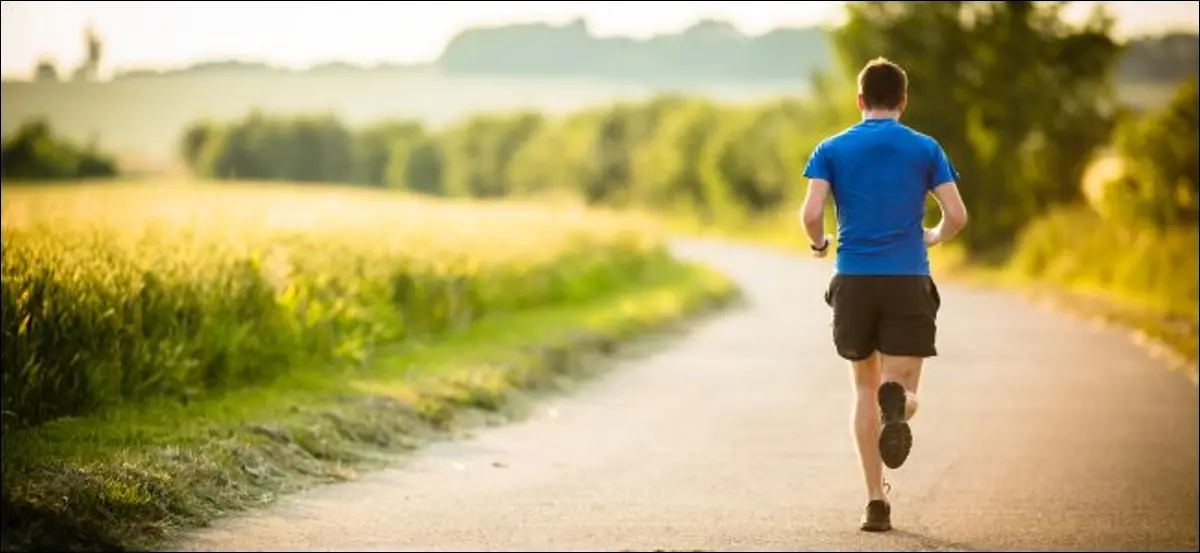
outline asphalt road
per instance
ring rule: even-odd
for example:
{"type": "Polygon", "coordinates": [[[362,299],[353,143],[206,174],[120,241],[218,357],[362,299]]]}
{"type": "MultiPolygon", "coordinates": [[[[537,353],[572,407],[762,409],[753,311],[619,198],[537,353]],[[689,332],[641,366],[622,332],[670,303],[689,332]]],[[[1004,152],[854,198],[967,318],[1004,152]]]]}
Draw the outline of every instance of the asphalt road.
{"type": "Polygon", "coordinates": [[[669,349],[630,361],[575,392],[546,401],[524,422],[479,431],[473,438],[434,445],[392,469],[284,499],[267,510],[224,521],[195,534],[187,550],[395,551],[808,550],[1198,550],[1198,390],[1184,375],[1169,371],[1119,332],[1089,325],[1004,294],[941,284],[940,356],[926,364],[920,412],[913,422],[915,447],[905,467],[891,473],[894,532],[867,535],[856,528],[866,500],[850,432],[851,376],[830,345],[829,313],[821,298],[830,265],[749,247],[683,240],[675,245],[681,255],[707,262],[734,278],[746,290],[749,305],[704,322],[669,349]]]}

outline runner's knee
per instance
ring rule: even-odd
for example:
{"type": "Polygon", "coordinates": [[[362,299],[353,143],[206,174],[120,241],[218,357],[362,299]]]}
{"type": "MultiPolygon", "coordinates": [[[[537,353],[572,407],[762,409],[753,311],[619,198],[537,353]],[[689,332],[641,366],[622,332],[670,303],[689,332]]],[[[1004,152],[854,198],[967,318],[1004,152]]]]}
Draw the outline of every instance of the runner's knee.
{"type": "Polygon", "coordinates": [[[918,356],[900,356],[884,354],[881,357],[881,375],[883,381],[898,381],[909,391],[915,391],[923,364],[925,358],[918,356]]]}
{"type": "Polygon", "coordinates": [[[853,373],[854,383],[856,388],[860,394],[867,393],[873,394],[882,382],[882,375],[880,359],[878,353],[872,353],[867,359],[851,362],[853,373]]]}

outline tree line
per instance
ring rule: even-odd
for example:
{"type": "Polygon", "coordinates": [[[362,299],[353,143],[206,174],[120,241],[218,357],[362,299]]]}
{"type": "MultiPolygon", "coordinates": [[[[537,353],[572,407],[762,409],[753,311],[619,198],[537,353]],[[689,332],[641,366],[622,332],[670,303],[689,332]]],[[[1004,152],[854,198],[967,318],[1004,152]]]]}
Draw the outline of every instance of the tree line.
{"type": "Polygon", "coordinates": [[[679,95],[638,103],[622,103],[557,117],[531,112],[474,116],[444,129],[433,130],[413,121],[388,121],[353,129],[329,115],[282,117],[256,112],[234,122],[199,122],[186,129],[181,140],[181,156],[196,173],[207,178],[352,183],[458,197],[495,198],[565,192],[578,194],[592,204],[622,207],[635,206],[696,213],[708,218],[756,217],[784,206],[793,196],[806,156],[822,133],[834,129],[839,119],[819,102],[785,99],[757,106],[734,106],[679,95]]]}

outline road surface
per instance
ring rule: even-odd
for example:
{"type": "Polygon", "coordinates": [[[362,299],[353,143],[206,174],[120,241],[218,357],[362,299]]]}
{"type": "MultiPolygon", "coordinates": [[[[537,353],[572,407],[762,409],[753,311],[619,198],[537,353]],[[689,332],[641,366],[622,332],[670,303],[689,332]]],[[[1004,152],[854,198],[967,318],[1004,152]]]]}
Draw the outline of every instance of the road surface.
{"type": "Polygon", "coordinates": [[[681,255],[707,262],[736,280],[747,293],[748,305],[703,323],[669,349],[629,362],[571,394],[547,400],[527,421],[479,431],[474,438],[434,445],[391,469],[284,499],[265,511],[223,521],[195,534],[185,546],[189,550],[290,551],[558,551],[681,550],[731,551],[928,550],[1197,550],[1198,482],[1197,389],[1185,376],[1168,370],[1118,332],[1081,323],[1008,295],[942,284],[941,355],[926,365],[920,414],[912,421],[916,445],[905,467],[891,473],[894,532],[868,535],[856,529],[866,500],[850,432],[851,378],[830,344],[829,313],[821,298],[830,265],[750,247],[682,240],[674,246],[681,255]]]}

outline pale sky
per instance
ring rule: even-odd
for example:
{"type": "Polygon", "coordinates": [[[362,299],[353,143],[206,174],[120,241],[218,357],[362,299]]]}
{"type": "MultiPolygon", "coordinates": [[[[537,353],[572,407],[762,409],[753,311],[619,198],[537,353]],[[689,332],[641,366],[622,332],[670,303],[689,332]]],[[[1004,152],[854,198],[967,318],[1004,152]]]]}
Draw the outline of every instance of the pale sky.
{"type": "MultiPolygon", "coordinates": [[[[741,1],[453,1],[332,2],[242,1],[163,2],[147,1],[104,2],[2,1],[2,67],[3,75],[29,75],[38,57],[51,57],[67,72],[83,58],[83,29],[92,22],[104,40],[103,74],[117,67],[173,67],[210,59],[252,59],[292,67],[339,60],[358,63],[427,61],[436,57],[450,38],[463,27],[533,21],[561,23],[582,15],[596,34],[641,36],[679,30],[706,16],[729,20],[745,32],[757,34],[778,26],[829,23],[839,20],[842,2],[741,1]]],[[[1174,29],[1197,30],[1199,1],[1180,2],[1106,2],[1118,18],[1118,32],[1123,35],[1174,29]]],[[[1093,2],[1076,2],[1071,12],[1082,15],[1093,2]]]]}

